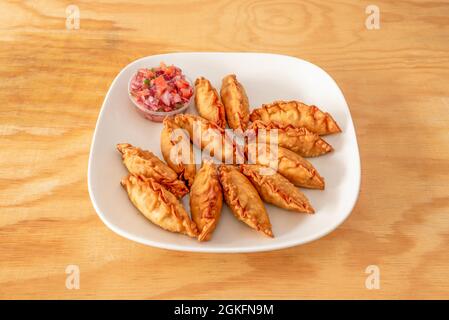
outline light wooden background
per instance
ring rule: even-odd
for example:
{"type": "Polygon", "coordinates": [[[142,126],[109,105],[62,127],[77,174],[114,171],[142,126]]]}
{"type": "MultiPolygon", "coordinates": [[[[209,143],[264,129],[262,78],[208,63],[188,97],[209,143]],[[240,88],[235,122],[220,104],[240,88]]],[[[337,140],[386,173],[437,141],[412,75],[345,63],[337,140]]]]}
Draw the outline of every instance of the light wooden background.
{"type": "Polygon", "coordinates": [[[0,298],[354,298],[449,298],[449,1],[277,1],[144,1],[18,1],[0,1],[0,298]],[[134,243],[113,233],[98,218],[89,199],[86,179],[89,148],[98,113],[107,89],[118,72],[128,63],[142,56],[178,51],[252,51],[288,54],[311,61],[327,70],[342,88],[354,118],[362,158],[362,184],[359,200],[350,218],[333,233],[313,243],[281,251],[252,254],[200,254],[165,251],[134,243]],[[81,268],[81,289],[68,291],[65,287],[65,267],[75,263],[81,268]],[[81,12],[81,30],[65,30],[66,5],[77,4],[81,12]],[[365,267],[373,264],[380,267],[381,289],[368,291],[365,287],[365,267]],[[366,30],[367,4],[378,5],[381,15],[381,30],[366,30]]]}

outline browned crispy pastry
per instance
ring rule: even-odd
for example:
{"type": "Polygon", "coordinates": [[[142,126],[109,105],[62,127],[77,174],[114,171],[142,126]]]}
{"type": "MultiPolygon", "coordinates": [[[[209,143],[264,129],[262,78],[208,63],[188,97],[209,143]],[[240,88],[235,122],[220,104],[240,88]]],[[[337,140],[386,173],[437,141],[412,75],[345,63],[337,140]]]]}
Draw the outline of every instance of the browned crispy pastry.
{"type": "Polygon", "coordinates": [[[172,117],[166,117],[163,122],[164,126],[161,135],[161,151],[164,158],[167,163],[178,175],[180,179],[186,180],[189,186],[191,186],[195,177],[196,169],[194,158],[193,148],[187,133],[177,125],[172,117]]]}
{"type": "Polygon", "coordinates": [[[276,148],[270,149],[270,145],[261,143],[257,144],[253,143],[246,146],[246,152],[249,164],[258,164],[271,167],[286,178],[292,183],[297,186],[315,189],[324,189],[325,184],[324,180],[310,162],[309,162],[296,153],[287,149],[281,147],[277,147],[277,153],[276,148]]]}
{"type": "Polygon", "coordinates": [[[180,198],[189,192],[188,188],[186,186],[178,177],[175,171],[174,171],[150,151],[146,151],[127,143],[117,144],[117,149],[122,155],[123,163],[131,174],[153,179],[157,182],[161,184],[177,197],[180,198]]]}
{"type": "Polygon", "coordinates": [[[235,129],[241,129],[243,132],[247,128],[249,121],[249,104],[247,95],[245,90],[243,86],[237,80],[235,74],[230,74],[223,78],[222,83],[221,92],[220,90],[221,98],[225,108],[227,121],[230,128],[235,129]]]}
{"type": "Polygon", "coordinates": [[[226,135],[223,129],[211,122],[201,117],[189,114],[179,114],[175,116],[175,121],[178,126],[184,129],[188,132],[193,143],[204,151],[217,159],[227,163],[236,163],[238,159],[243,159],[243,154],[230,137],[226,135]]]}
{"type": "Polygon", "coordinates": [[[244,165],[240,165],[241,172],[248,178],[257,190],[262,199],[266,202],[288,210],[304,213],[314,213],[314,210],[306,197],[303,193],[284,177],[273,170],[270,172],[266,172],[269,168],[264,166],[243,164],[244,165]]]}
{"type": "Polygon", "coordinates": [[[271,123],[267,124],[257,119],[251,126],[257,138],[257,142],[264,142],[269,143],[270,131],[273,130],[277,130],[277,137],[279,146],[286,148],[297,153],[303,157],[314,157],[323,155],[333,150],[332,146],[329,144],[317,134],[310,131],[303,127],[299,128],[291,126],[292,125],[283,126],[279,124],[271,123]]]}
{"type": "Polygon", "coordinates": [[[211,85],[210,81],[203,77],[199,77],[195,82],[195,102],[197,110],[200,116],[214,123],[220,127],[224,129],[226,126],[225,114],[225,110],[223,105],[219,98],[217,90],[211,85]]]}
{"type": "Polygon", "coordinates": [[[130,175],[123,178],[121,183],[127,192],[130,200],[139,211],[148,219],[153,223],[166,230],[179,233],[185,234],[191,237],[198,237],[198,231],[195,223],[191,221],[187,213],[177,198],[160,184],[152,179],[130,175]]]}
{"type": "Polygon", "coordinates": [[[190,192],[190,208],[193,221],[195,222],[199,230],[198,241],[205,241],[209,240],[217,224],[221,214],[222,204],[223,199],[222,194],[222,190],[220,185],[216,166],[212,162],[208,161],[203,163],[201,168],[196,175],[195,179],[190,192]]]}
{"type": "Polygon", "coordinates": [[[227,165],[221,165],[219,168],[219,177],[223,190],[225,201],[237,219],[239,219],[250,227],[265,234],[270,237],[273,237],[270,221],[262,200],[254,187],[251,183],[236,167],[227,165]]]}
{"type": "Polygon", "coordinates": [[[322,135],[341,132],[341,130],[338,125],[329,113],[322,111],[313,105],[311,106],[305,104],[297,101],[276,101],[270,104],[263,104],[260,108],[253,110],[250,116],[251,121],[261,120],[266,123],[275,123],[284,126],[290,125],[296,127],[304,127],[313,132],[322,135]]]}

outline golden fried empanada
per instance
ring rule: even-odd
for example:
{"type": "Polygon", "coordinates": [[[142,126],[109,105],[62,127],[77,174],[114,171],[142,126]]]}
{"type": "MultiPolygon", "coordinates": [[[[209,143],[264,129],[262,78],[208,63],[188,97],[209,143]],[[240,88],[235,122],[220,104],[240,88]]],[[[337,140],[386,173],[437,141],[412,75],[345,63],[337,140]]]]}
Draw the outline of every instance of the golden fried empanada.
{"type": "Polygon", "coordinates": [[[235,129],[241,129],[243,132],[247,128],[249,121],[249,104],[247,95],[244,88],[237,80],[235,75],[231,74],[223,78],[222,83],[221,91],[220,92],[221,98],[225,108],[227,122],[230,128],[235,129]]]}
{"type": "Polygon", "coordinates": [[[219,177],[223,190],[225,201],[235,216],[240,220],[252,228],[263,233],[269,237],[273,237],[270,220],[263,203],[259,195],[254,187],[251,183],[235,166],[224,165],[219,166],[219,177]]]}
{"type": "Polygon", "coordinates": [[[258,164],[271,167],[286,178],[292,183],[297,186],[315,189],[324,189],[325,184],[324,180],[310,162],[309,162],[296,153],[287,149],[280,147],[274,148],[270,151],[270,145],[261,143],[256,144],[247,144],[246,151],[249,164],[258,164]]]}
{"type": "Polygon", "coordinates": [[[190,209],[193,221],[195,222],[199,230],[198,240],[203,241],[209,240],[217,224],[221,214],[222,204],[223,199],[222,194],[222,190],[220,185],[216,165],[209,161],[205,161],[196,175],[195,179],[190,191],[190,209]]]}
{"type": "Polygon", "coordinates": [[[213,156],[217,159],[227,163],[236,163],[238,159],[243,159],[243,152],[239,151],[232,139],[227,135],[223,129],[211,122],[201,117],[189,114],[179,114],[175,116],[175,123],[188,132],[193,143],[204,151],[209,155],[213,156]]]}
{"type": "Polygon", "coordinates": [[[296,127],[304,127],[313,132],[322,135],[341,132],[341,130],[335,121],[329,113],[323,112],[315,106],[310,106],[297,101],[276,101],[270,104],[265,104],[251,112],[250,119],[253,121],[260,120],[266,123],[270,123],[273,122],[285,126],[290,125],[296,127]]]}
{"type": "Polygon", "coordinates": [[[191,186],[195,177],[196,169],[194,158],[193,147],[187,133],[177,125],[172,117],[166,117],[163,122],[164,127],[161,133],[161,152],[167,164],[177,173],[179,178],[186,180],[189,186],[191,186]]]}
{"type": "Polygon", "coordinates": [[[254,165],[242,164],[240,167],[242,173],[249,179],[256,189],[263,200],[266,202],[288,210],[304,213],[314,213],[314,209],[310,204],[306,196],[287,179],[274,171],[273,171],[266,175],[263,171],[264,167],[259,165],[254,165]]]}
{"type": "Polygon", "coordinates": [[[126,143],[117,144],[117,149],[122,155],[123,163],[131,174],[144,176],[144,177],[153,179],[157,182],[161,184],[177,197],[180,198],[189,192],[188,188],[186,186],[178,177],[175,171],[174,171],[151,152],[143,150],[126,143]]]}
{"type": "Polygon", "coordinates": [[[267,124],[257,119],[251,126],[257,138],[257,142],[264,142],[269,143],[270,131],[273,130],[277,130],[277,137],[279,146],[286,148],[297,153],[303,157],[314,157],[322,155],[332,151],[333,150],[332,146],[325,141],[317,134],[310,131],[304,127],[298,128],[290,125],[284,126],[278,124],[272,123],[267,124]]]}
{"type": "Polygon", "coordinates": [[[182,205],[176,197],[153,179],[130,175],[122,179],[121,184],[126,190],[131,201],[138,210],[148,219],[155,224],[168,231],[185,234],[191,237],[198,237],[198,231],[194,222],[192,222],[182,205]]]}
{"type": "Polygon", "coordinates": [[[224,106],[220,100],[217,90],[211,85],[210,81],[203,77],[199,77],[195,82],[195,102],[197,110],[200,116],[214,123],[220,127],[224,129],[226,127],[225,112],[224,106]]]}

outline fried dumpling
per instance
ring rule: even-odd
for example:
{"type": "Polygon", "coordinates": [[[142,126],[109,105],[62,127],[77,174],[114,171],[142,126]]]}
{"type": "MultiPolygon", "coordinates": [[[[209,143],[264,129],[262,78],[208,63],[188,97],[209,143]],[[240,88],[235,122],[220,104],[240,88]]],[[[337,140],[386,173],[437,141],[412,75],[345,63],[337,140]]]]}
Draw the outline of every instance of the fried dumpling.
{"type": "Polygon", "coordinates": [[[332,146],[325,141],[317,134],[310,131],[304,127],[297,128],[290,125],[284,126],[278,124],[272,123],[267,124],[259,120],[252,123],[251,128],[254,132],[257,138],[257,142],[265,142],[269,144],[270,130],[277,130],[278,145],[288,149],[297,153],[303,157],[314,157],[323,155],[333,150],[332,146]]]}
{"type": "Polygon", "coordinates": [[[265,123],[269,123],[273,122],[285,126],[290,125],[296,127],[304,127],[317,134],[322,135],[341,132],[341,130],[338,125],[329,113],[322,111],[313,105],[311,106],[305,104],[298,101],[276,101],[270,104],[265,104],[253,111],[250,116],[251,121],[261,120],[265,123]]]}
{"type": "Polygon", "coordinates": [[[205,161],[196,175],[195,179],[190,191],[190,209],[193,221],[195,222],[199,230],[198,241],[205,241],[209,240],[217,224],[221,214],[222,204],[223,199],[221,186],[220,185],[216,166],[210,161],[205,161]]]}
{"type": "Polygon", "coordinates": [[[249,179],[256,189],[263,200],[266,202],[291,211],[295,211],[303,213],[314,213],[314,210],[305,195],[287,179],[274,171],[268,172],[262,171],[270,168],[258,165],[241,164],[240,167],[242,173],[249,179]]]}
{"type": "Polygon", "coordinates": [[[225,108],[227,122],[230,128],[235,129],[240,129],[245,132],[249,122],[249,104],[247,95],[245,90],[243,86],[237,80],[235,74],[230,74],[223,78],[222,83],[221,91],[220,92],[221,98],[225,108]]]}
{"type": "Polygon", "coordinates": [[[179,114],[175,116],[175,121],[178,126],[184,129],[188,132],[193,143],[208,155],[213,156],[217,159],[227,163],[236,163],[237,159],[241,159],[239,163],[243,163],[243,152],[238,148],[236,146],[231,137],[228,136],[223,129],[211,122],[201,117],[189,114],[179,114]]]}
{"type": "Polygon", "coordinates": [[[202,77],[198,77],[195,82],[195,102],[197,110],[200,116],[214,123],[220,127],[224,129],[226,127],[225,112],[224,106],[220,100],[217,90],[211,85],[210,81],[202,77]]]}
{"type": "Polygon", "coordinates": [[[179,178],[187,181],[188,185],[191,186],[195,177],[196,169],[194,158],[193,147],[190,141],[188,134],[176,124],[173,118],[169,117],[166,117],[163,122],[164,127],[161,133],[161,151],[165,161],[178,175],[179,178]]]}
{"type": "Polygon", "coordinates": [[[146,151],[126,143],[117,144],[117,149],[122,155],[123,163],[131,174],[139,176],[143,176],[147,178],[151,178],[162,185],[177,197],[180,198],[189,192],[189,191],[183,181],[179,180],[175,171],[174,171],[150,151],[146,151]]]}
{"type": "Polygon", "coordinates": [[[162,228],[169,231],[185,234],[191,237],[198,237],[198,231],[195,223],[191,221],[187,213],[178,199],[173,194],[166,190],[163,186],[152,179],[130,175],[123,178],[121,183],[127,192],[130,200],[134,205],[148,220],[162,228]]]}
{"type": "Polygon", "coordinates": [[[273,237],[270,221],[262,200],[254,187],[251,183],[235,166],[223,165],[219,166],[219,177],[223,190],[225,201],[237,219],[239,219],[250,227],[265,234],[270,237],[273,237]]]}
{"type": "Polygon", "coordinates": [[[297,186],[314,189],[324,189],[325,184],[324,180],[310,162],[309,162],[296,153],[287,149],[281,147],[277,147],[277,153],[274,148],[270,150],[270,144],[257,143],[259,144],[247,144],[246,151],[249,164],[258,164],[271,167],[286,178],[292,183],[297,186]]]}

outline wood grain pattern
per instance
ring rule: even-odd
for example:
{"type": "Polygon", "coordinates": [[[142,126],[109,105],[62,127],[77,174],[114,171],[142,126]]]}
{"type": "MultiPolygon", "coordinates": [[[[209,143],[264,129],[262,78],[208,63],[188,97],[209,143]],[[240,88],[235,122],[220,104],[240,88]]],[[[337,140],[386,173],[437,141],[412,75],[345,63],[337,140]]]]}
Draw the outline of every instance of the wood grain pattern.
{"type": "Polygon", "coordinates": [[[365,7],[372,2],[342,0],[326,1],[272,1],[260,0],[238,1],[161,1],[85,1],[1,1],[0,9],[0,298],[375,298],[449,298],[449,111],[449,36],[449,1],[374,1],[381,11],[381,29],[369,31],[365,27],[365,7]],[[226,255],[173,252],[147,247],[122,238],[110,231],[96,215],[87,192],[87,164],[90,142],[103,98],[115,75],[128,63],[142,56],[177,51],[249,51],[281,53],[296,56],[317,64],[329,72],[343,90],[354,118],[362,159],[362,185],[359,200],[350,218],[334,232],[318,241],[290,249],[267,253],[226,255]],[[80,265],[81,289],[68,291],[65,287],[65,267],[70,264],[80,265]],[[81,29],[65,30],[65,7],[72,2],[81,10],[81,29]],[[365,267],[378,264],[381,274],[381,289],[368,291],[365,287],[365,267]]]}

